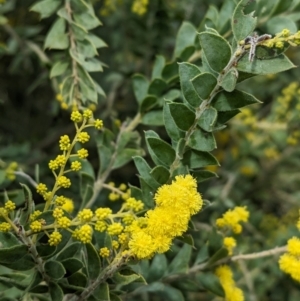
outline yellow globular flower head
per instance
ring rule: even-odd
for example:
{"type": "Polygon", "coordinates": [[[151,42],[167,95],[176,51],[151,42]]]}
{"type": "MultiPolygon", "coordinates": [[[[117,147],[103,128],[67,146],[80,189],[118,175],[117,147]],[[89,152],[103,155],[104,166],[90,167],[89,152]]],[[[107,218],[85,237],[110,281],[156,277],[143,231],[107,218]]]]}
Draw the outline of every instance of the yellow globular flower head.
{"type": "Polygon", "coordinates": [[[300,260],[296,257],[293,255],[289,253],[286,253],[282,255],[279,260],[279,266],[282,271],[288,274],[295,280],[299,282],[300,282],[300,260]]]}
{"type": "Polygon", "coordinates": [[[2,222],[1,224],[0,222],[0,232],[7,232],[11,229],[11,225],[10,224],[6,222],[2,222]]]}
{"type": "Polygon", "coordinates": [[[99,254],[100,256],[104,258],[109,257],[110,253],[109,249],[106,247],[104,247],[100,249],[99,254]]]}
{"type": "Polygon", "coordinates": [[[62,235],[57,231],[55,231],[50,234],[48,242],[50,246],[56,246],[60,243],[62,239],[62,235]]]}
{"type": "Polygon", "coordinates": [[[175,180],[173,180],[171,185],[164,185],[159,188],[154,198],[157,205],[158,206],[171,208],[173,207],[174,211],[181,210],[187,210],[191,216],[200,211],[201,207],[202,209],[203,201],[201,196],[197,190],[197,184],[196,180],[190,175],[184,176],[180,175],[175,177],[175,180]]]}
{"type": "Polygon", "coordinates": [[[127,189],[127,185],[123,183],[119,185],[119,189],[122,191],[125,191],[127,189]]]}
{"type": "Polygon", "coordinates": [[[125,225],[129,225],[133,223],[132,222],[134,221],[134,216],[129,214],[127,215],[125,215],[122,219],[122,221],[125,225]]]}
{"type": "Polygon", "coordinates": [[[132,12],[141,16],[145,14],[147,10],[147,5],[148,7],[149,0],[134,0],[133,4],[132,5],[132,9],[131,7],[132,12]]]}
{"type": "Polygon", "coordinates": [[[58,207],[54,209],[52,214],[55,219],[57,219],[63,217],[64,213],[62,209],[58,207]]]}
{"type": "Polygon", "coordinates": [[[80,211],[79,212],[77,216],[78,218],[81,222],[87,222],[91,221],[91,218],[92,220],[94,214],[93,213],[91,209],[84,209],[80,211]]]}
{"type": "Polygon", "coordinates": [[[32,221],[36,220],[37,217],[43,213],[39,210],[37,210],[35,211],[31,214],[30,215],[30,221],[32,221]]]}
{"type": "Polygon", "coordinates": [[[77,153],[78,157],[82,159],[84,159],[88,157],[88,151],[85,149],[83,148],[77,151],[77,153]]]}
{"type": "Polygon", "coordinates": [[[300,257],[300,239],[296,237],[294,237],[290,239],[289,238],[287,246],[287,250],[291,255],[295,256],[300,257]]]}
{"type": "Polygon", "coordinates": [[[92,232],[92,227],[87,224],[85,224],[79,228],[75,229],[72,236],[76,239],[77,239],[83,243],[91,243],[92,239],[92,235],[93,231],[92,232]]]}
{"type": "Polygon", "coordinates": [[[44,195],[48,190],[47,186],[43,183],[39,183],[36,188],[37,193],[41,195],[44,195]]]}
{"type": "Polygon", "coordinates": [[[118,235],[118,240],[120,244],[124,244],[128,242],[128,235],[126,233],[122,233],[118,235]]]}
{"type": "Polygon", "coordinates": [[[131,194],[131,190],[129,189],[127,189],[127,191],[123,193],[121,197],[122,197],[122,199],[126,201],[130,196],[131,194]]]}
{"type": "Polygon", "coordinates": [[[75,171],[79,171],[82,167],[82,166],[81,162],[77,161],[75,161],[71,163],[71,170],[75,171]]]}
{"type": "Polygon", "coordinates": [[[15,210],[16,206],[16,204],[10,200],[9,200],[5,203],[4,207],[8,212],[11,211],[15,210]]]}
{"type": "Polygon", "coordinates": [[[109,208],[98,208],[97,210],[96,208],[95,214],[98,220],[103,220],[107,218],[111,213],[112,215],[112,210],[109,208]]]}
{"type": "Polygon", "coordinates": [[[138,221],[134,221],[131,225],[126,227],[126,232],[130,233],[131,237],[128,243],[131,253],[141,259],[153,256],[155,252],[163,253],[169,250],[172,240],[175,237],[181,235],[187,230],[189,221],[192,215],[197,213],[201,209],[203,202],[201,196],[197,191],[197,184],[195,179],[190,175],[181,175],[175,177],[175,180],[169,185],[164,185],[159,188],[154,197],[157,206],[152,210],[148,211],[142,221],[142,226],[138,221]],[[145,243],[144,247],[142,244],[143,240],[145,243]]]}
{"type": "Polygon", "coordinates": [[[236,240],[232,237],[225,237],[223,241],[224,248],[225,247],[228,251],[228,255],[230,255],[230,257],[233,253],[233,250],[236,246],[236,240]]]}
{"type": "Polygon", "coordinates": [[[66,198],[63,196],[57,196],[55,200],[55,204],[58,206],[63,206],[66,202],[66,198]]]}
{"type": "Polygon", "coordinates": [[[87,120],[91,118],[92,118],[93,114],[92,110],[88,109],[86,109],[83,113],[83,117],[87,119],[87,120]]]}
{"type": "Polygon", "coordinates": [[[34,232],[38,232],[42,230],[42,222],[40,221],[33,221],[30,225],[30,229],[34,232]]]}
{"type": "Polygon", "coordinates": [[[99,130],[103,128],[103,124],[104,125],[102,120],[98,119],[97,118],[94,122],[94,127],[99,130]]]}
{"type": "Polygon", "coordinates": [[[71,120],[76,123],[82,122],[82,120],[83,118],[81,113],[77,110],[76,110],[72,112],[71,115],[71,120]]]}
{"type": "Polygon", "coordinates": [[[80,132],[77,136],[77,141],[83,143],[85,143],[89,141],[90,137],[88,133],[86,132],[80,132]]]}
{"type": "Polygon", "coordinates": [[[69,213],[72,213],[74,209],[74,204],[72,200],[68,198],[65,198],[65,201],[63,205],[62,204],[62,209],[69,213]]]}
{"type": "Polygon", "coordinates": [[[290,34],[290,30],[286,29],[283,29],[281,33],[282,36],[284,37],[288,37],[290,34]]]}
{"type": "Polygon", "coordinates": [[[107,226],[105,222],[100,220],[96,222],[95,227],[94,227],[96,231],[103,232],[106,230],[107,226]]]}
{"type": "Polygon", "coordinates": [[[65,216],[58,218],[56,221],[59,227],[64,228],[64,229],[69,228],[71,224],[71,220],[65,216]]]}
{"type": "Polygon", "coordinates": [[[233,232],[237,234],[241,232],[242,231],[242,227],[239,222],[247,222],[249,217],[249,211],[245,208],[247,207],[235,207],[234,209],[230,210],[223,214],[223,217],[216,220],[216,223],[217,227],[222,228],[230,228],[233,232]]]}
{"type": "Polygon", "coordinates": [[[281,41],[279,41],[275,43],[275,47],[281,49],[284,47],[284,43],[281,41]]]}
{"type": "Polygon", "coordinates": [[[110,225],[107,228],[107,230],[108,234],[112,235],[116,235],[120,234],[123,230],[123,225],[122,227],[121,223],[114,223],[110,225]]]}
{"type": "Polygon", "coordinates": [[[6,209],[2,207],[0,209],[0,216],[7,216],[8,214],[8,213],[7,209],[6,209]]]}
{"type": "Polygon", "coordinates": [[[15,180],[16,177],[14,172],[18,169],[18,163],[13,161],[14,162],[11,162],[5,170],[5,174],[6,178],[12,181],[15,180]]]}
{"type": "Polygon", "coordinates": [[[120,197],[120,195],[114,192],[111,192],[108,197],[110,201],[115,201],[119,199],[120,197]]]}
{"type": "Polygon", "coordinates": [[[67,160],[67,158],[63,155],[58,155],[55,160],[59,167],[61,167],[65,165],[67,160]]]}
{"type": "Polygon", "coordinates": [[[119,247],[119,242],[115,240],[112,241],[112,246],[114,249],[118,249],[119,247]]]}
{"type": "Polygon", "coordinates": [[[59,145],[60,149],[60,150],[65,151],[70,150],[68,149],[72,146],[71,145],[70,139],[68,135],[64,135],[60,137],[59,145]]]}
{"type": "Polygon", "coordinates": [[[140,230],[134,232],[128,244],[129,245],[129,249],[137,258],[142,259],[149,258],[153,255],[156,250],[156,245],[155,247],[154,239],[148,234],[144,232],[146,231],[140,230]]]}
{"type": "Polygon", "coordinates": [[[54,170],[58,169],[59,167],[59,166],[56,160],[50,160],[48,164],[49,168],[49,169],[54,170]]]}
{"type": "Polygon", "coordinates": [[[130,209],[136,212],[137,212],[143,209],[144,207],[144,205],[142,201],[138,200],[134,199],[136,198],[130,197],[132,198],[128,198],[125,203],[124,208],[128,210],[130,209]]]}
{"type": "Polygon", "coordinates": [[[71,182],[70,179],[65,176],[59,176],[56,181],[57,181],[58,186],[65,188],[69,188],[71,186],[71,182]]]}
{"type": "Polygon", "coordinates": [[[225,300],[228,301],[244,301],[244,296],[242,290],[236,287],[232,272],[229,267],[229,266],[225,265],[221,265],[223,266],[218,267],[215,272],[216,276],[218,277],[223,288],[225,292],[225,300]]]}

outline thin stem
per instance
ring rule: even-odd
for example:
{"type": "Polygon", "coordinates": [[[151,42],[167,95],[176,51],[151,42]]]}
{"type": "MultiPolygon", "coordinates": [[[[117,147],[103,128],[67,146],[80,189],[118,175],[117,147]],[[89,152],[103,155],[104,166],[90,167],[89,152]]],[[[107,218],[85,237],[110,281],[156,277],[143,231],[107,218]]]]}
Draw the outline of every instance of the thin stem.
{"type": "Polygon", "coordinates": [[[25,178],[35,189],[37,185],[38,185],[36,181],[27,174],[22,171],[15,171],[14,174],[20,176],[24,178],[25,178]]]}

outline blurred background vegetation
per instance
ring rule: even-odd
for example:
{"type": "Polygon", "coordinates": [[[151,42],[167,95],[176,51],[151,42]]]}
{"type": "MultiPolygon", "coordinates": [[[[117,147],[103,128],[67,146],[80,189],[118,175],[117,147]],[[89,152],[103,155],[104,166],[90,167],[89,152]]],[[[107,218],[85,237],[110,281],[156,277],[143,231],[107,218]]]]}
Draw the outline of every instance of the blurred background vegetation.
{"type": "MultiPolygon", "coordinates": [[[[205,198],[211,202],[210,206],[196,217],[195,224],[198,230],[208,229],[223,212],[236,205],[248,206],[251,213],[250,223],[246,225],[245,234],[238,238],[239,251],[243,253],[253,252],[285,244],[287,238],[295,234],[300,202],[300,96],[299,67],[278,75],[260,76],[247,80],[240,85],[264,103],[243,110],[240,114],[229,123],[227,128],[216,134],[218,148],[214,153],[222,165],[211,170],[218,172],[219,178],[200,183],[200,190],[205,198]]],[[[28,10],[35,0],[1,0],[0,16],[0,166],[4,171],[13,162],[17,162],[22,170],[33,176],[38,163],[43,182],[52,182],[52,175],[46,163],[57,154],[59,136],[74,133],[73,125],[69,120],[69,111],[63,110],[56,99],[59,83],[49,80],[49,71],[54,57],[61,55],[59,51],[43,51],[44,38],[53,22],[52,17],[40,21],[39,15],[28,10]]],[[[136,113],[137,108],[131,85],[132,74],[141,73],[150,77],[156,55],[161,54],[171,61],[177,32],[183,21],[187,20],[199,28],[208,10],[213,11],[212,7],[220,8],[224,1],[198,0],[151,0],[144,13],[133,11],[133,0],[93,0],[95,11],[104,25],[95,29],[94,33],[102,38],[109,46],[99,50],[99,57],[107,66],[103,73],[92,74],[107,93],[107,98],[100,99],[94,114],[104,120],[105,126],[113,128],[136,113]]],[[[272,258],[249,264],[248,268],[255,272],[258,264],[262,264],[262,273],[256,273],[255,284],[258,290],[259,300],[300,300],[299,286],[278,270],[276,262],[272,258]]],[[[128,182],[137,185],[138,181],[134,165],[130,163],[113,173],[110,180],[118,184],[128,182]]],[[[0,192],[3,198],[4,190],[11,191],[19,189],[18,181],[5,180],[3,171],[0,175],[0,192]]],[[[286,54],[296,65],[300,65],[300,53],[298,48],[290,48],[286,54]]],[[[88,146],[91,161],[96,171],[98,164],[96,146],[91,142],[88,146]]],[[[300,10],[299,5],[294,8],[292,21],[299,25],[300,10]]],[[[268,33],[269,25],[261,18],[258,30],[263,33],[268,33]]],[[[206,234],[201,234],[201,238],[194,244],[201,245],[206,238],[206,234]]],[[[167,138],[161,127],[156,127],[162,138],[167,138]]],[[[197,300],[194,294],[187,296],[187,300],[197,300]]],[[[78,189],[75,184],[71,193],[75,195],[78,189]]],[[[146,130],[147,126],[139,126],[139,131],[146,130]]]]}

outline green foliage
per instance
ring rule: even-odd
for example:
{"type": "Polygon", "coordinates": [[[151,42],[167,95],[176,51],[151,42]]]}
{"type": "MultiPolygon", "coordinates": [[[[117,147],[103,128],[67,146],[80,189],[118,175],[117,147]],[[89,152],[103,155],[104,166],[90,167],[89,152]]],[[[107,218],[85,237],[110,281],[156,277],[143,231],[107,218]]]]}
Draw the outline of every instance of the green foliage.
{"type": "MultiPolygon", "coordinates": [[[[0,134],[0,300],[7,300],[110,300],[212,300],[217,296],[231,301],[230,291],[242,288],[246,299],[299,300],[298,285],[283,277],[274,261],[266,256],[286,252],[285,243],[288,238],[299,235],[296,228],[298,216],[289,217],[288,212],[294,211],[299,200],[298,186],[299,152],[295,146],[299,144],[299,84],[295,82],[295,69],[300,60],[296,48],[299,44],[300,1],[233,1],[201,1],[197,5],[190,2],[152,1],[147,4],[140,0],[128,1],[44,0],[33,3],[27,0],[17,6],[15,1],[7,0],[0,4],[0,25],[6,33],[0,36],[0,63],[8,70],[7,91],[0,87],[0,105],[8,109],[0,123],[4,130],[0,134]],[[177,182],[176,176],[193,175],[205,200],[200,196],[202,208],[176,240],[171,234],[167,242],[157,235],[150,244],[148,226],[151,215],[171,202],[172,207],[157,221],[156,230],[162,232],[172,218],[181,225],[187,224],[185,209],[193,202],[193,196],[180,196],[181,189],[172,201],[161,191],[177,182]],[[155,245],[156,251],[144,257],[133,251],[136,233],[144,235],[139,246],[143,251],[155,245]],[[230,277],[216,272],[224,263],[235,271],[230,277]],[[71,119],[76,128],[70,128],[65,114],[59,108],[72,110],[71,119]],[[26,120],[30,123],[30,138],[23,140],[26,120]],[[186,198],[188,202],[181,210],[176,204],[186,198]],[[242,236],[239,222],[248,222],[242,236]],[[13,102],[19,95],[26,95],[22,103],[13,102]],[[106,26],[100,29],[99,13],[106,26]],[[53,142],[59,140],[60,156],[53,142]],[[280,89],[292,82],[280,95],[280,89]],[[23,20],[20,16],[27,14],[29,19],[23,20]],[[90,127],[97,128],[100,132],[90,131],[90,127]],[[242,279],[236,285],[233,279],[242,279]],[[240,208],[241,216],[235,214],[240,208]],[[270,253],[260,251],[271,249],[270,253]]],[[[297,281],[297,274],[280,267],[297,281]]],[[[186,195],[195,189],[188,187],[186,195]]]]}

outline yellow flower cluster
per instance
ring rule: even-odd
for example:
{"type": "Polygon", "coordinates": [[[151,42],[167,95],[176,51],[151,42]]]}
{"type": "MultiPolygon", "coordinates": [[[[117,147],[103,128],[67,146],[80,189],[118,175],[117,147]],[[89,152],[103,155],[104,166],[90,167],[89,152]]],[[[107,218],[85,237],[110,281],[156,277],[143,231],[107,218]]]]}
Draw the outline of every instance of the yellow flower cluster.
{"type": "Polygon", "coordinates": [[[101,257],[105,258],[109,256],[110,252],[108,248],[106,247],[104,247],[100,249],[99,253],[101,257]]]}
{"type": "Polygon", "coordinates": [[[141,211],[144,207],[144,205],[142,201],[138,200],[135,200],[137,199],[130,197],[132,198],[129,198],[125,201],[124,208],[128,210],[130,209],[136,212],[137,212],[141,211]]]}
{"type": "Polygon", "coordinates": [[[236,207],[232,210],[229,210],[225,213],[224,213],[222,218],[217,219],[216,222],[217,227],[222,228],[230,228],[235,234],[239,234],[242,230],[242,225],[241,227],[240,222],[247,222],[249,217],[249,211],[245,208],[247,207],[236,207]]]}
{"type": "Polygon", "coordinates": [[[11,211],[15,210],[16,206],[16,204],[10,200],[9,200],[5,203],[4,207],[8,212],[11,211]]]}
{"type": "Polygon", "coordinates": [[[91,243],[92,239],[92,237],[93,231],[91,226],[87,224],[85,224],[79,228],[75,229],[72,236],[76,239],[77,239],[83,243],[91,243]]]}
{"type": "Polygon", "coordinates": [[[288,240],[287,249],[287,253],[284,254],[280,257],[279,262],[279,266],[282,271],[288,274],[295,280],[299,282],[300,282],[300,239],[296,237],[294,237],[288,240]]]}
{"type": "Polygon", "coordinates": [[[91,209],[84,209],[80,211],[79,212],[77,216],[80,221],[84,223],[88,222],[92,220],[94,214],[93,213],[91,209]]]}
{"type": "Polygon", "coordinates": [[[1,224],[0,222],[0,232],[7,232],[11,229],[11,225],[10,224],[6,222],[2,222],[1,224]]]}
{"type": "Polygon", "coordinates": [[[112,215],[112,210],[109,208],[98,208],[97,210],[96,208],[95,214],[97,218],[97,219],[102,220],[106,219],[111,213],[112,215]]]}
{"type": "Polygon", "coordinates": [[[236,240],[232,237],[225,237],[223,241],[223,242],[224,247],[228,250],[228,254],[230,257],[233,253],[233,250],[236,246],[236,240]]]}
{"type": "Polygon", "coordinates": [[[64,135],[60,137],[59,145],[60,149],[60,150],[64,151],[68,151],[69,150],[71,146],[71,142],[69,137],[68,135],[64,135]]]}
{"type": "Polygon", "coordinates": [[[48,242],[50,246],[56,246],[60,243],[62,239],[62,235],[57,231],[55,231],[50,234],[48,242]]]}
{"type": "Polygon", "coordinates": [[[12,181],[15,180],[16,177],[14,172],[17,170],[18,166],[17,162],[12,162],[6,167],[5,172],[5,174],[6,178],[12,181]]]}
{"type": "Polygon", "coordinates": [[[199,212],[203,204],[201,196],[197,191],[197,181],[190,175],[182,176],[176,176],[171,185],[164,185],[159,188],[154,197],[157,206],[152,210],[148,211],[146,215],[146,221],[142,221],[147,225],[143,228],[139,227],[135,222],[130,227],[131,231],[130,232],[131,236],[128,244],[130,252],[140,259],[152,257],[155,252],[162,253],[166,252],[170,247],[173,238],[182,234],[187,230],[189,221],[191,216],[199,212]]]}
{"type": "Polygon", "coordinates": [[[296,32],[298,33],[292,34],[289,32],[291,31],[287,29],[283,29],[280,33],[278,33],[271,39],[265,40],[260,44],[269,48],[273,48],[273,47],[281,49],[285,46],[286,42],[287,43],[292,46],[299,46],[300,44],[300,31],[296,32]]]}
{"type": "Polygon", "coordinates": [[[136,14],[141,16],[145,14],[147,12],[147,8],[149,3],[149,0],[134,0],[131,8],[132,12],[136,14]]]}
{"type": "Polygon", "coordinates": [[[234,281],[232,272],[229,266],[225,265],[221,265],[223,266],[218,267],[215,272],[216,276],[218,277],[223,288],[225,292],[225,300],[228,301],[244,301],[244,296],[242,290],[236,287],[235,281],[234,281]]]}

